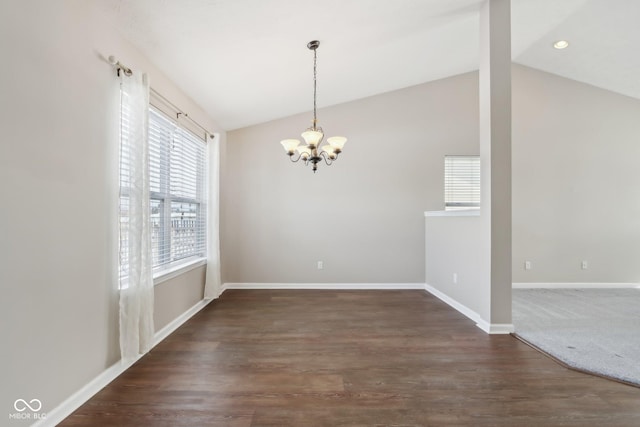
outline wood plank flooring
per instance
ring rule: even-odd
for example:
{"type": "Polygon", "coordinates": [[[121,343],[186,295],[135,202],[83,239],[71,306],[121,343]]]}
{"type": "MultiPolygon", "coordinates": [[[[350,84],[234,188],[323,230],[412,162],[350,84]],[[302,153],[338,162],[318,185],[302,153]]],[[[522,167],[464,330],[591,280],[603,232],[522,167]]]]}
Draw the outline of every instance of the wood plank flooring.
{"type": "Polygon", "coordinates": [[[236,426],[640,426],[640,389],[567,369],[509,335],[488,336],[471,321],[424,291],[318,291],[308,290],[238,291],[225,292],[128,370],[59,425],[65,426],[236,426]]]}

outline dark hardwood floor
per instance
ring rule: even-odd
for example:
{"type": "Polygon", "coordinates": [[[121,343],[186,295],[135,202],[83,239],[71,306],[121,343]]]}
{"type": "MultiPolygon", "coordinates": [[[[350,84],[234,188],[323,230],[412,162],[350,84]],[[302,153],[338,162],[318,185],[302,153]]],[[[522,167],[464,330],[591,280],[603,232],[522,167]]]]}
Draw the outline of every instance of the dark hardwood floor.
{"type": "Polygon", "coordinates": [[[226,291],[219,300],[214,301],[59,425],[66,426],[450,426],[640,426],[640,389],[567,369],[509,335],[488,336],[462,315],[424,291],[273,291],[226,291]]]}

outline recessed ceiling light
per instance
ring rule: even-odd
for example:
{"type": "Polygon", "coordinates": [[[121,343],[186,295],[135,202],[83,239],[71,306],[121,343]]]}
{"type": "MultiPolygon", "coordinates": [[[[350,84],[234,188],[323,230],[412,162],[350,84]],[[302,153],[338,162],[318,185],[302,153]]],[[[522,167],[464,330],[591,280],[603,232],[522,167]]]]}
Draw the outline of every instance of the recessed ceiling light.
{"type": "Polygon", "coordinates": [[[569,42],[565,40],[557,40],[553,45],[554,48],[557,49],[564,49],[568,47],[569,46],[569,42]]]}

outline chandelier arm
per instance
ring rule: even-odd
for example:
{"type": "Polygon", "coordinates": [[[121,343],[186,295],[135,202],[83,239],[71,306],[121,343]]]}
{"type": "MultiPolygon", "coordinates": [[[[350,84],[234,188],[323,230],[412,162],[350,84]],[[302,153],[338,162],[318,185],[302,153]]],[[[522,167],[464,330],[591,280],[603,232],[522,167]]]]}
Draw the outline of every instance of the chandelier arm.
{"type": "Polygon", "coordinates": [[[289,154],[289,161],[290,159],[292,163],[296,163],[302,159],[302,154],[298,154],[298,158],[294,160],[295,154],[289,154]]]}
{"type": "Polygon", "coordinates": [[[332,160],[328,158],[327,154],[324,151],[320,153],[319,157],[323,158],[326,164],[329,166],[336,160],[334,159],[332,160]]]}

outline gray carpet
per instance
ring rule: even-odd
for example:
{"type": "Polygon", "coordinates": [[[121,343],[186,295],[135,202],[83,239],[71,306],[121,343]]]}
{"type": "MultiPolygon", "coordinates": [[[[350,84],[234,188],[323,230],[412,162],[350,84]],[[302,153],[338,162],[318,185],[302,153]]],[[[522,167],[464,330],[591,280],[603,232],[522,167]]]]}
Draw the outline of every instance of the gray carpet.
{"type": "Polygon", "coordinates": [[[541,350],[548,353],[571,367],[612,378],[640,386],[640,289],[513,289],[513,321],[517,335],[541,350]]]}

